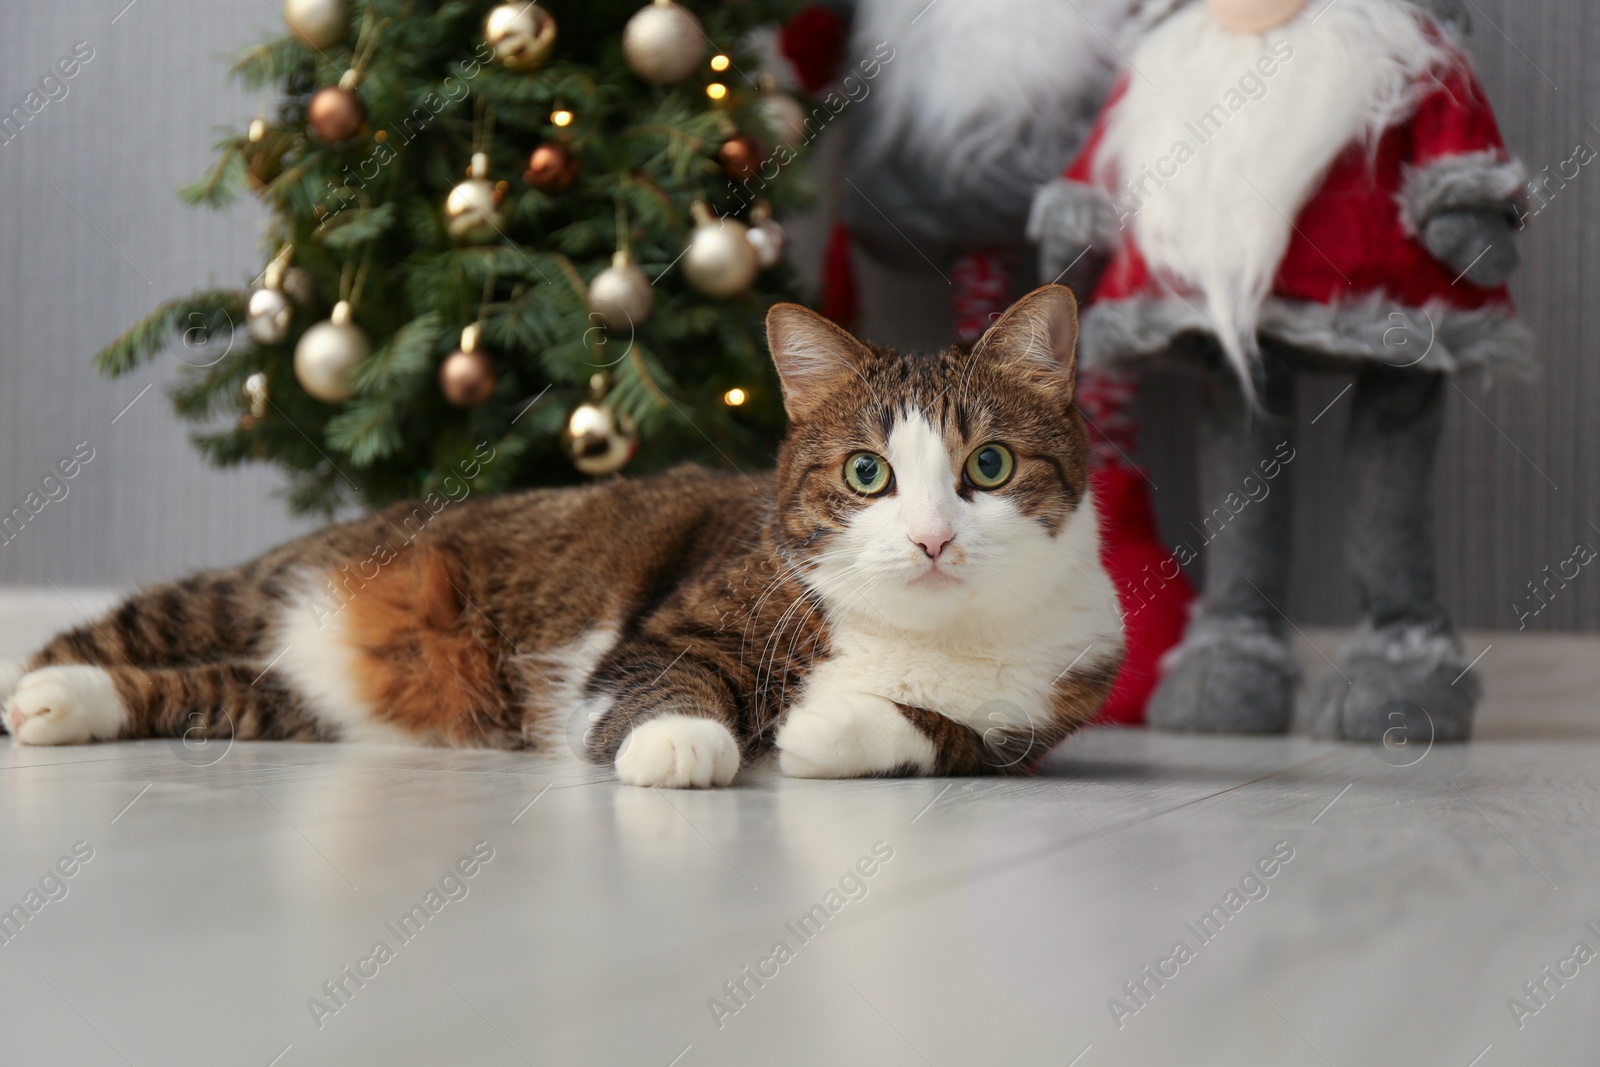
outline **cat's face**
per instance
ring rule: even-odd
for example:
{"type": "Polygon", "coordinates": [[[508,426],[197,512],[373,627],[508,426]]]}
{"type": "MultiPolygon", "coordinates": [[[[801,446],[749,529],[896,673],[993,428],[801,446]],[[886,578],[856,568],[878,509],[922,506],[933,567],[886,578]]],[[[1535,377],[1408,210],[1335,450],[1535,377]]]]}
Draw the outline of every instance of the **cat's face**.
{"type": "Polygon", "coordinates": [[[977,344],[928,355],[907,355],[864,345],[821,317],[792,305],[781,305],[768,316],[769,339],[782,379],[792,427],[780,453],[777,482],[780,541],[813,587],[832,605],[880,614],[898,626],[944,625],[954,612],[993,609],[1008,599],[1020,603],[1067,562],[1058,537],[1073,518],[1086,491],[1088,450],[1080,417],[1072,403],[1076,306],[1069,290],[1050,285],[1019,301],[977,344]]]}

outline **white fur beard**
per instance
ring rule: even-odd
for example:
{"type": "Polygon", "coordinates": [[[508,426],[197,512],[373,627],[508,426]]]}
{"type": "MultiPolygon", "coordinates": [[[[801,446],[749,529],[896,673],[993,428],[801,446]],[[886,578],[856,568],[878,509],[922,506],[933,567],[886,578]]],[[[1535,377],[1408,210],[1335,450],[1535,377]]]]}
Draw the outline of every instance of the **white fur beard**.
{"type": "Polygon", "coordinates": [[[1132,214],[1132,231],[1152,270],[1179,291],[1199,291],[1225,353],[1248,387],[1255,377],[1257,319],[1293,232],[1292,221],[1315,192],[1333,161],[1354,141],[1375,138],[1415,108],[1417,78],[1441,62],[1446,52],[1427,34],[1415,8],[1399,0],[1337,0],[1313,4],[1288,25],[1259,36],[1235,34],[1217,23],[1204,2],[1194,2],[1155,27],[1134,49],[1128,90],[1111,118],[1099,160],[1100,181],[1115,181],[1120,211],[1132,214]],[[1256,64],[1264,55],[1277,61],[1274,75],[1265,79],[1256,64]],[[1212,105],[1219,105],[1223,120],[1200,126],[1212,105]],[[1181,142],[1192,154],[1172,168],[1181,142]],[[1252,75],[1255,88],[1240,91],[1252,75]],[[1283,60],[1285,41],[1293,53],[1283,60]]]}
{"type": "Polygon", "coordinates": [[[873,83],[873,121],[860,146],[870,156],[905,145],[942,188],[983,189],[987,176],[997,171],[1029,174],[1036,183],[1055,177],[1080,142],[1110,80],[1115,54],[1109,42],[1118,36],[1133,0],[873,0],[862,0],[856,10],[852,52],[863,56],[885,41],[897,52],[873,83]]]}

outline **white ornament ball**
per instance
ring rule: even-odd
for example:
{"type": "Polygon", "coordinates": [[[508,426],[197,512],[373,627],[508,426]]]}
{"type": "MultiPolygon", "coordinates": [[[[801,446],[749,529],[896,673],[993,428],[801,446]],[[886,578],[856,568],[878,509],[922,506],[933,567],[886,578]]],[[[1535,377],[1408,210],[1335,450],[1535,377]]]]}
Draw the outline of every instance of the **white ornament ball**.
{"type": "Polygon", "coordinates": [[[623,29],[622,46],[627,65],[636,75],[654,84],[665,85],[682,81],[696,71],[704,58],[707,42],[700,20],[689,10],[669,0],[658,0],[633,15],[623,29]]]}
{"type": "Polygon", "coordinates": [[[550,14],[536,4],[523,1],[502,4],[492,9],[485,23],[484,38],[494,51],[497,58],[510,70],[532,71],[541,65],[553,50],[557,35],[556,22],[550,14]]]}
{"type": "Polygon", "coordinates": [[[757,252],[748,237],[748,227],[742,222],[729,218],[706,220],[692,231],[689,247],[683,258],[684,272],[691,285],[703,294],[716,298],[734,297],[746,291],[754,280],[760,268],[757,252]]]}
{"type": "Polygon", "coordinates": [[[273,288],[260,288],[252,292],[247,303],[247,315],[246,328],[250,337],[260,344],[273,345],[281,343],[288,335],[292,313],[290,302],[283,291],[273,288]]]}
{"type": "Polygon", "coordinates": [[[482,178],[470,178],[453,187],[446,200],[444,210],[448,232],[453,239],[470,243],[492,241],[500,235],[501,219],[499,207],[501,197],[493,182],[482,178]]]}
{"type": "Polygon", "coordinates": [[[293,36],[314,49],[325,49],[341,42],[348,31],[348,18],[345,0],[285,0],[283,7],[284,16],[293,36]]]}
{"type": "Polygon", "coordinates": [[[613,258],[613,264],[599,273],[589,285],[587,304],[589,309],[609,330],[626,331],[648,318],[653,304],[654,291],[647,276],[633,263],[626,252],[618,252],[613,258]]]}
{"type": "Polygon", "coordinates": [[[294,370],[298,381],[308,394],[327,403],[340,403],[355,396],[354,372],[370,353],[370,341],[365,332],[350,321],[351,311],[348,303],[341,301],[334,309],[330,319],[311,327],[301,338],[296,348],[294,359],[294,370]]]}
{"type": "Polygon", "coordinates": [[[782,260],[785,244],[785,234],[781,226],[770,218],[748,228],[748,240],[755,249],[759,266],[763,269],[768,269],[777,265],[782,260]]]}
{"type": "Polygon", "coordinates": [[[805,111],[794,97],[779,91],[769,91],[762,94],[757,106],[762,117],[787,146],[794,147],[804,143],[808,137],[805,111]]]}

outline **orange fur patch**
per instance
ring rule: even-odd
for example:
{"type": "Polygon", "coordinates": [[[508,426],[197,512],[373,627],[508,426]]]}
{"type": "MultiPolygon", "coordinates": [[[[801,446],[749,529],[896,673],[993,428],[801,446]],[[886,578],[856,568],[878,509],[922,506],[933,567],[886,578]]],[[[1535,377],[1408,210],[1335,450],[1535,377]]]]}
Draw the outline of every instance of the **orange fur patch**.
{"type": "Polygon", "coordinates": [[[353,654],[356,686],[380,719],[437,744],[466,745],[481,743],[481,736],[499,700],[493,652],[468,624],[460,593],[459,560],[446,550],[416,545],[385,566],[376,577],[357,590],[345,608],[349,619],[344,636],[353,654]]]}

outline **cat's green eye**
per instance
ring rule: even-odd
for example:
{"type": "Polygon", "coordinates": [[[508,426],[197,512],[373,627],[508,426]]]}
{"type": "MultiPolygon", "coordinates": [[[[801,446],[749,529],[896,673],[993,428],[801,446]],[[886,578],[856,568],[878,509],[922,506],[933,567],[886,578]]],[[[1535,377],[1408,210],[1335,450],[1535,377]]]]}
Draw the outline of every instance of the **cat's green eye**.
{"type": "Polygon", "coordinates": [[[989,443],[979,447],[970,454],[965,465],[966,476],[970,483],[981,489],[996,489],[1007,483],[1015,470],[1015,460],[1011,451],[1004,446],[996,443],[989,443]]]}
{"type": "Polygon", "coordinates": [[[889,463],[882,457],[874,453],[862,451],[850,455],[845,462],[844,475],[846,482],[851,489],[864,495],[873,496],[884,492],[890,485],[892,473],[889,463]]]}

